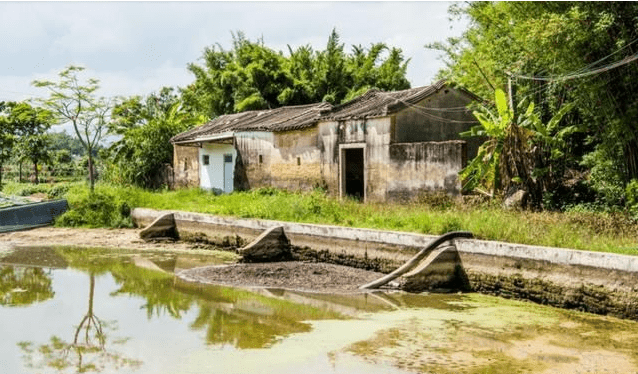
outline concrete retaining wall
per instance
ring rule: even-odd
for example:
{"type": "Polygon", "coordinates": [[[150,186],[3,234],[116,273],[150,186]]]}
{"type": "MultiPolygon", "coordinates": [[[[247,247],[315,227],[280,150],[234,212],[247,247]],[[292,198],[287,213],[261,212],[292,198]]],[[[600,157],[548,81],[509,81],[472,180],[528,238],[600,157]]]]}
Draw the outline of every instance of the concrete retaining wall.
{"type": "MultiPolygon", "coordinates": [[[[526,299],[545,304],[638,320],[638,257],[598,252],[593,252],[469,239],[456,239],[453,244],[459,253],[456,257],[457,276],[462,278],[468,289],[501,296],[526,299]]],[[[261,220],[227,218],[203,214],[174,211],[176,223],[181,237],[197,236],[215,244],[241,246],[251,241],[265,230],[275,226],[283,226],[299,259],[313,259],[364,268],[388,273],[400,266],[436,237],[411,233],[261,220]]],[[[133,220],[139,226],[149,225],[157,216],[170,212],[137,208],[132,211],[133,220]]]]}

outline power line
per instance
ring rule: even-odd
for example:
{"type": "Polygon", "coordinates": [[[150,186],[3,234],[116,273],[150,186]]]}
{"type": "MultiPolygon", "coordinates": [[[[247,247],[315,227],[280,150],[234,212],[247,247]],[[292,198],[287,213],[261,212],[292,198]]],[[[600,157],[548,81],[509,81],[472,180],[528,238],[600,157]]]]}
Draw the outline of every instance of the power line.
{"type": "Polygon", "coordinates": [[[638,38],[635,39],[616,51],[592,63],[586,66],[581,69],[574,72],[574,73],[578,73],[586,71],[586,70],[595,66],[599,63],[607,59],[620,52],[629,47],[635,43],[638,42],[638,38]]]}
{"type": "Polygon", "coordinates": [[[512,76],[523,79],[539,81],[562,81],[585,77],[597,74],[608,71],[613,69],[630,63],[638,59],[638,52],[632,56],[625,57],[624,59],[614,63],[604,66],[600,68],[581,73],[570,73],[565,75],[559,76],[542,76],[538,77],[532,76],[522,75],[511,73],[512,76]]]}
{"type": "Polygon", "coordinates": [[[389,93],[379,92],[382,95],[398,101],[409,107],[414,109],[418,111],[426,117],[437,121],[451,123],[459,123],[468,124],[479,123],[476,120],[468,121],[450,119],[442,117],[437,116],[427,112],[425,109],[463,109],[462,111],[458,110],[452,112],[458,113],[469,112],[470,110],[465,107],[441,108],[428,108],[413,104],[402,99],[398,99],[389,93]]]}

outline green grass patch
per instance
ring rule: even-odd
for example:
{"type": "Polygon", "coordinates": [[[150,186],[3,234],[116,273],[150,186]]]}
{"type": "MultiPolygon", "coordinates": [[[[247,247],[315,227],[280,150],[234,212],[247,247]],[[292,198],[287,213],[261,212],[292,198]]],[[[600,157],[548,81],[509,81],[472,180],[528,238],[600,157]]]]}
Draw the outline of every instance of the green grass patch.
{"type": "MultiPolygon", "coordinates": [[[[55,192],[68,200],[71,210],[57,220],[56,225],[63,226],[103,227],[131,227],[130,208],[141,207],[163,210],[178,210],[244,218],[251,218],[335,225],[411,232],[436,235],[455,230],[469,230],[479,239],[516,243],[638,255],[638,225],[626,215],[606,213],[574,212],[569,213],[517,211],[504,210],[497,204],[462,204],[449,199],[425,199],[412,204],[368,203],[363,204],[350,200],[341,200],[328,196],[321,191],[305,192],[290,192],[267,188],[221,195],[217,195],[198,189],[184,189],[172,191],[149,191],[134,187],[123,187],[97,183],[94,198],[89,198],[88,187],[85,183],[50,185],[46,193],[55,192]]],[[[3,192],[18,191],[22,187],[8,184],[3,192]]]]}

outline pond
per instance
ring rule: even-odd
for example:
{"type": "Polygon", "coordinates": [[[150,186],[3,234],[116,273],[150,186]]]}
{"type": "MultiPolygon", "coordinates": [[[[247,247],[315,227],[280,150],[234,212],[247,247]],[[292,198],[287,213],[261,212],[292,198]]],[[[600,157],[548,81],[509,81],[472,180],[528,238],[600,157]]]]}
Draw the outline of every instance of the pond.
{"type": "Polygon", "coordinates": [[[88,372],[121,373],[353,373],[580,373],[584,372],[635,373],[638,365],[638,323],[475,294],[438,294],[376,293],[349,295],[309,293],[275,289],[245,289],[187,283],[173,276],[174,270],[224,262],[220,257],[199,255],[58,247],[54,248],[26,248],[0,253],[0,359],[5,373],[65,373],[88,372]]]}

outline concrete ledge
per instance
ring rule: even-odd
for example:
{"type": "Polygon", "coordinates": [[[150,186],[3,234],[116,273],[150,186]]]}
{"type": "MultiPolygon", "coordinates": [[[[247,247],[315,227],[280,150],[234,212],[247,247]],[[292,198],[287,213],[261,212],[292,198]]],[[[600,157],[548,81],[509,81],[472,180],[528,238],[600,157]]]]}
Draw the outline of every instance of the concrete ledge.
{"type": "MultiPolygon", "coordinates": [[[[202,225],[222,226],[233,232],[254,232],[255,238],[265,230],[279,226],[283,226],[287,235],[323,238],[327,240],[376,244],[380,247],[403,249],[424,247],[437,237],[435,236],[393,231],[387,231],[326,225],[295,223],[279,221],[229,218],[197,213],[176,211],[161,211],[143,208],[135,208],[132,213],[133,220],[139,226],[147,225],[159,216],[169,213],[174,213],[176,221],[181,222],[183,227],[188,221],[202,225]]],[[[555,264],[584,266],[638,273],[638,256],[634,256],[559,248],[516,244],[502,242],[471,239],[455,239],[455,244],[459,253],[504,257],[525,260],[542,261],[555,264]]]]}
{"type": "MultiPolygon", "coordinates": [[[[431,286],[438,288],[453,287],[511,298],[525,299],[544,304],[638,320],[638,256],[634,256],[469,239],[457,239],[441,244],[454,246],[458,255],[437,261],[437,267],[424,271],[427,280],[422,279],[411,288],[421,291],[431,286]],[[448,278],[449,269],[454,269],[454,279],[448,278]]],[[[131,215],[137,226],[146,226],[161,214],[174,213],[178,233],[184,238],[193,235],[219,245],[241,247],[254,239],[267,229],[278,226],[283,226],[293,248],[293,257],[298,260],[323,261],[389,273],[402,265],[436,237],[411,233],[263,220],[226,218],[203,214],[177,211],[159,211],[135,208],[131,215]]]]}

